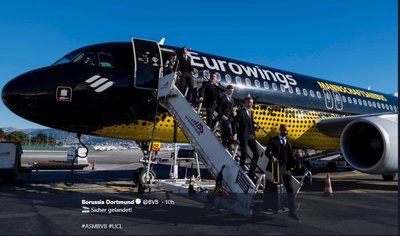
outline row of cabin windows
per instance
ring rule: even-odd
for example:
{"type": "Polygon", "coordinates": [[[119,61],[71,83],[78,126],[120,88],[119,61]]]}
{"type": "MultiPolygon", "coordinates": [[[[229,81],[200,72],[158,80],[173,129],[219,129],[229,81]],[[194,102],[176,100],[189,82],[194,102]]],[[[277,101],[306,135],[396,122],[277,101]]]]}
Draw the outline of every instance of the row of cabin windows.
{"type": "MultiPolygon", "coordinates": [[[[345,103],[362,105],[371,107],[393,111],[398,111],[398,107],[386,104],[373,101],[373,102],[354,98],[342,96],[342,98],[338,95],[336,95],[335,98],[339,103],[341,99],[345,103]]],[[[298,87],[295,87],[295,91],[297,95],[302,95],[306,96],[310,95],[312,97],[318,96],[316,97],[320,99],[323,97],[319,91],[314,92],[313,90],[308,90],[304,88],[302,90],[298,87]]],[[[291,94],[295,93],[291,86],[286,86],[281,83],[280,88],[281,92],[286,92],[286,90],[291,94]]],[[[225,79],[227,83],[232,83],[232,78],[229,74],[225,74],[225,79]]],[[[245,85],[249,87],[252,86],[250,78],[245,78],[245,85]]],[[[236,76],[235,79],[236,84],[242,84],[242,79],[240,76],[236,76]]],[[[254,80],[254,84],[256,88],[261,88],[261,84],[259,80],[254,80]]],[[[266,89],[270,89],[269,83],[267,81],[263,81],[263,87],[266,89]]],[[[274,91],[278,91],[278,87],[276,83],[272,83],[271,87],[274,91]]],[[[221,77],[220,73],[216,72],[218,82],[221,81],[221,77]]]]}

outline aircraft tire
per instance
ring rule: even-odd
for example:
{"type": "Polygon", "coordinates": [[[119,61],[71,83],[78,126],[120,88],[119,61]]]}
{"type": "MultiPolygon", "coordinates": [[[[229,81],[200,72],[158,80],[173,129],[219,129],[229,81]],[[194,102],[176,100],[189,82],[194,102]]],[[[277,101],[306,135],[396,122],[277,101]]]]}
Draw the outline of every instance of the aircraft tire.
{"type": "Polygon", "coordinates": [[[141,171],[145,168],[141,167],[137,169],[133,172],[132,177],[133,182],[138,184],[139,182],[139,176],[140,172],[143,172],[141,171]]]}
{"type": "MultiPolygon", "coordinates": [[[[138,177],[138,183],[142,185],[145,185],[146,183],[146,177],[145,179],[147,172],[147,170],[148,169],[144,168],[139,172],[138,177]]],[[[150,180],[154,180],[156,179],[156,175],[154,171],[155,170],[150,169],[149,174],[149,176],[150,180]]]]}

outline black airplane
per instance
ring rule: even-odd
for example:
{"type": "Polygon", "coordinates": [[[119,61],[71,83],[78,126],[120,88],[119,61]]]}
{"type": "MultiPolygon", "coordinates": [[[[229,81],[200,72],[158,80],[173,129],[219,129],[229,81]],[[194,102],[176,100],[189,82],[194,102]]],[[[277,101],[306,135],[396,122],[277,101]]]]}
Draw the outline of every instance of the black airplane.
{"type": "MultiPolygon", "coordinates": [[[[398,97],[273,68],[209,54],[193,50],[188,50],[194,70],[193,75],[199,87],[203,81],[209,78],[210,73],[215,73],[222,87],[232,84],[235,88],[234,97],[239,107],[245,97],[252,96],[255,104],[253,108],[256,122],[262,129],[256,132],[257,140],[265,145],[270,137],[278,134],[280,124],[287,124],[290,129],[289,137],[296,148],[310,148],[320,150],[341,150],[347,162],[353,167],[363,172],[383,175],[385,179],[392,179],[397,171],[398,148],[397,141],[398,97]]],[[[158,79],[162,76],[164,63],[173,52],[181,56],[181,48],[162,45],[153,41],[132,39],[132,42],[105,43],[88,46],[75,50],[49,66],[24,73],[8,82],[2,90],[2,100],[8,108],[19,116],[42,125],[75,133],[140,141],[150,141],[157,102],[156,98],[158,79]]],[[[160,108],[157,117],[155,140],[162,142],[173,142],[174,121],[165,109],[160,108]]],[[[187,142],[185,136],[179,131],[178,142],[187,142]]]]}

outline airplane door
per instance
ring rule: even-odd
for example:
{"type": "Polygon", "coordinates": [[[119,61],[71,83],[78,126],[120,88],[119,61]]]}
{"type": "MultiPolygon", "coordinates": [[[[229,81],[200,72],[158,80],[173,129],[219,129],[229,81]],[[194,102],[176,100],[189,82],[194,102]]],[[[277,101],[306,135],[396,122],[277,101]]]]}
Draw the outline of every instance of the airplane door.
{"type": "Polygon", "coordinates": [[[140,39],[132,38],[133,51],[135,64],[134,73],[134,87],[141,89],[156,90],[158,86],[158,79],[160,78],[162,66],[162,60],[160,48],[158,43],[154,41],[144,40],[140,39]]]}
{"type": "Polygon", "coordinates": [[[335,105],[336,109],[338,110],[342,110],[343,108],[343,103],[341,97],[341,95],[336,91],[332,91],[334,97],[335,105]]]}
{"type": "Polygon", "coordinates": [[[333,97],[331,91],[324,89],[323,88],[323,92],[324,94],[326,107],[329,109],[333,109],[334,104],[333,97]]]}

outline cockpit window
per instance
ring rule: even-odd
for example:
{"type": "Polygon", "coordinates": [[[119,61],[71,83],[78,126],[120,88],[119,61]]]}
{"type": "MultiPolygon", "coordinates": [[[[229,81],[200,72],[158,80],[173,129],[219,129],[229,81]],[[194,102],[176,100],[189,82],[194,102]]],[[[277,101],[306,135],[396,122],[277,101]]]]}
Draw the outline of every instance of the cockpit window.
{"type": "Polygon", "coordinates": [[[82,53],[72,60],[73,61],[71,62],[78,63],[86,65],[93,66],[97,65],[94,63],[96,62],[95,58],[95,54],[94,53],[90,53],[86,52],[84,53],[82,53]]]}
{"type": "Polygon", "coordinates": [[[95,58],[95,54],[90,52],[75,51],[67,55],[54,63],[54,65],[56,65],[68,63],[77,63],[93,66],[97,65],[94,63],[96,62],[95,58]]]}
{"type": "Polygon", "coordinates": [[[112,55],[108,53],[100,52],[98,54],[99,59],[99,63],[100,67],[110,68],[114,68],[114,60],[112,55]]]}
{"type": "Polygon", "coordinates": [[[54,63],[53,65],[56,65],[68,63],[70,62],[75,58],[82,54],[82,52],[80,51],[76,51],[72,52],[68,54],[54,63]]]}

